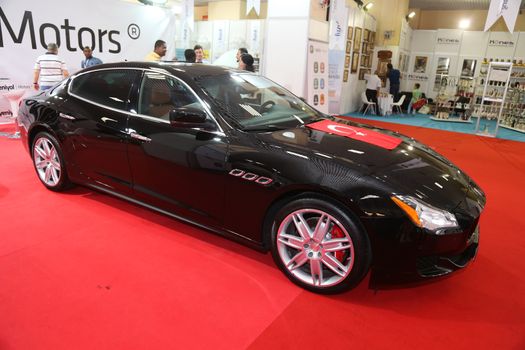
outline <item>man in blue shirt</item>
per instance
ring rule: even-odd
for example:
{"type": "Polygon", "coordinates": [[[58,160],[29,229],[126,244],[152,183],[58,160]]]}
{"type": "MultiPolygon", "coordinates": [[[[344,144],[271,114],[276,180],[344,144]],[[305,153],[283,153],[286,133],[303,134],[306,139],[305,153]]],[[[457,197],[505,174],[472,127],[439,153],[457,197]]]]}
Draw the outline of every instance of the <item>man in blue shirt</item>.
{"type": "Polygon", "coordinates": [[[83,50],[84,56],[85,54],[86,59],[81,62],[81,68],[85,68],[99,64],[100,64],[104,63],[99,59],[97,58],[92,56],[92,51],[90,47],[86,46],[83,50]]]}
{"type": "Polygon", "coordinates": [[[396,69],[394,69],[392,64],[388,63],[387,66],[388,69],[387,74],[387,78],[389,79],[390,85],[390,91],[389,91],[393,96],[393,100],[396,101],[397,99],[400,87],[400,71],[396,69]]]}

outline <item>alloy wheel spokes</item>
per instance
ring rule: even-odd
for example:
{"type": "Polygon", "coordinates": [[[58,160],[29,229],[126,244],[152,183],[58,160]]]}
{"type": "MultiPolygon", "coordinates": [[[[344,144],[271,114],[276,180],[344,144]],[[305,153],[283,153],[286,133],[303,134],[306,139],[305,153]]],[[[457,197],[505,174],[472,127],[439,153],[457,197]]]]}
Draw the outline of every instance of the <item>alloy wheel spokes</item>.
{"type": "Polygon", "coordinates": [[[35,167],[41,180],[48,186],[56,186],[60,180],[61,170],[60,162],[57,151],[53,144],[47,138],[41,138],[36,141],[33,150],[33,155],[35,167]]]}
{"type": "Polygon", "coordinates": [[[339,283],[346,278],[352,269],[354,258],[354,247],[350,236],[343,225],[331,215],[323,211],[315,209],[302,209],[291,213],[283,220],[278,230],[277,239],[277,246],[279,254],[285,266],[290,273],[302,281],[313,286],[322,288],[335,285],[339,283]]]}

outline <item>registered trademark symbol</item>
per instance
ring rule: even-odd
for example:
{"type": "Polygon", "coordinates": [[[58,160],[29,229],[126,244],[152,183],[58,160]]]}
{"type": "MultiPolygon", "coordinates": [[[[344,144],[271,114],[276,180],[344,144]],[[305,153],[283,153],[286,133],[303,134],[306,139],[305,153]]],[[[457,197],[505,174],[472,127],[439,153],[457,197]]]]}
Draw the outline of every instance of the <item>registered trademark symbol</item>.
{"type": "Polygon", "coordinates": [[[138,25],[132,23],[132,24],[129,25],[127,31],[130,38],[135,40],[139,38],[140,36],[140,29],[138,25]]]}

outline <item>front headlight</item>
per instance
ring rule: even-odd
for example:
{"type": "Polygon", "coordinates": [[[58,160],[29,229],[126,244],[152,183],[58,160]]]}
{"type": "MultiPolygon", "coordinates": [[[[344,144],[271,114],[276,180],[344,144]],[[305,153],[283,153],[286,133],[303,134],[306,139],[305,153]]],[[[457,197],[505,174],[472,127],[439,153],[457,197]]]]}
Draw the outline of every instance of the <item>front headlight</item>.
{"type": "Polygon", "coordinates": [[[418,199],[411,196],[405,196],[398,195],[390,197],[408,216],[415,225],[419,227],[425,228],[438,234],[443,234],[445,229],[458,227],[458,223],[454,214],[434,207],[418,199]]]}

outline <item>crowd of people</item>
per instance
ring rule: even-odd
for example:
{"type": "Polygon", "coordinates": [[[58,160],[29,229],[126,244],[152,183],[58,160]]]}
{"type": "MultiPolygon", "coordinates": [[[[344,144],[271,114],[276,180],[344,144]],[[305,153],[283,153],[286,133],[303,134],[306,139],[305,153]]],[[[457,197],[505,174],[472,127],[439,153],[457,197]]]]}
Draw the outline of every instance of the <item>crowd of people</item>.
{"type": "MultiPolygon", "coordinates": [[[[47,44],[47,52],[37,58],[34,68],[34,79],[33,83],[35,90],[47,90],[65,78],[69,76],[65,61],[58,55],[58,46],[54,43],[47,44]]],[[[236,55],[236,60],[238,64],[238,69],[254,72],[254,60],[253,56],[249,54],[247,48],[239,48],[236,55]]],[[[155,62],[161,62],[166,55],[167,51],[167,43],[163,40],[157,40],[154,44],[153,50],[145,56],[144,61],[155,62]]],[[[206,64],[210,63],[205,58],[203,46],[196,44],[193,49],[186,49],[184,52],[185,62],[190,63],[196,63],[206,64]]],[[[82,69],[103,63],[101,59],[93,56],[93,52],[91,47],[85,46],[82,51],[85,57],[79,65],[82,69]]],[[[178,61],[175,57],[172,61],[178,61]]]]}
{"type": "MultiPolygon", "coordinates": [[[[58,46],[54,43],[47,44],[47,52],[37,58],[34,69],[34,88],[37,90],[47,90],[69,75],[65,62],[58,54],[58,46]]],[[[365,93],[368,100],[378,105],[378,96],[383,83],[378,76],[377,71],[373,74],[365,75],[366,82],[366,89],[365,93]]],[[[395,101],[399,99],[400,77],[400,72],[389,63],[386,77],[389,82],[389,91],[395,101]]],[[[247,48],[239,48],[236,54],[236,60],[238,64],[238,69],[254,72],[254,60],[253,56],[249,54],[247,48]]],[[[167,53],[167,43],[163,40],[157,40],[154,44],[153,50],[145,56],[144,61],[160,62],[167,53]]],[[[204,57],[204,50],[202,46],[197,44],[193,49],[186,49],[184,52],[185,62],[206,64],[209,63],[204,57]]],[[[93,56],[92,48],[86,46],[82,49],[85,59],[81,61],[80,68],[85,68],[104,63],[98,58],[93,56]]],[[[416,112],[412,105],[421,98],[420,85],[416,83],[408,107],[408,113],[416,112]]],[[[365,104],[362,108],[366,108],[365,104]]]]}

